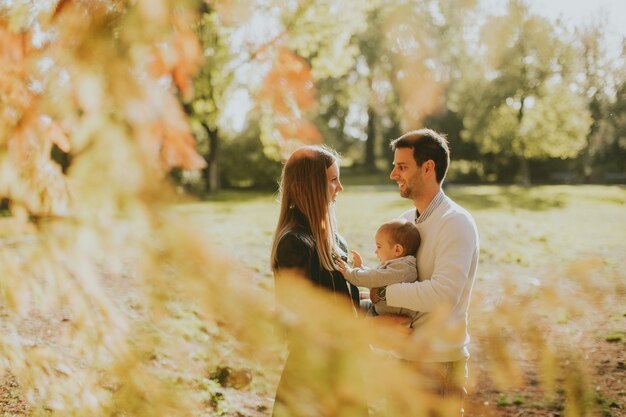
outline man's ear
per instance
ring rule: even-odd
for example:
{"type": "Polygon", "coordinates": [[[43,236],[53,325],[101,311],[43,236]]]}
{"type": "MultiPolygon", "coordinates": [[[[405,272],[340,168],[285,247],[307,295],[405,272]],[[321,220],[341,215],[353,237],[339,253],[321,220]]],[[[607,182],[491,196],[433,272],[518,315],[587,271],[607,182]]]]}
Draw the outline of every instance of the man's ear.
{"type": "Polygon", "coordinates": [[[434,174],[435,172],[435,163],[433,160],[429,159],[430,160],[425,161],[422,166],[423,172],[425,175],[428,174],[434,174]]]}

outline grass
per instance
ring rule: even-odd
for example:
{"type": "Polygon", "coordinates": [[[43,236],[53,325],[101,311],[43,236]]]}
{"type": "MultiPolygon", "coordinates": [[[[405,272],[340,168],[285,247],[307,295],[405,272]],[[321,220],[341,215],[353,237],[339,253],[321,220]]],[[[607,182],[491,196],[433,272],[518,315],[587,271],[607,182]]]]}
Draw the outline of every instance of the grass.
{"type": "Polygon", "coordinates": [[[506,395],[508,394],[500,393],[496,399],[496,405],[499,407],[516,406],[521,406],[524,402],[524,398],[521,394],[516,394],[512,396],[506,395]]]}
{"type": "MultiPolygon", "coordinates": [[[[481,242],[481,259],[470,312],[470,330],[473,339],[469,389],[469,415],[502,416],[511,417],[525,410],[530,415],[544,415],[563,410],[570,415],[590,415],[589,408],[595,408],[597,415],[618,415],[622,410],[623,387],[610,381],[623,380],[624,361],[619,360],[625,338],[623,297],[626,292],[624,243],[626,188],[617,186],[545,186],[528,188],[489,186],[451,186],[446,187],[447,194],[471,211],[477,221],[481,242]],[[577,370],[598,371],[592,382],[577,370]]],[[[159,377],[184,390],[189,388],[208,415],[234,415],[235,411],[245,409],[244,415],[259,417],[269,414],[285,351],[280,345],[248,351],[238,336],[239,329],[221,316],[175,295],[164,307],[158,326],[151,324],[140,298],[127,295],[128,286],[111,288],[128,305],[129,315],[138,319],[137,328],[171,343],[148,344],[138,352],[159,377]],[[210,378],[223,366],[254,377],[244,389],[225,386],[210,378]]],[[[210,240],[211,261],[227,258],[240,267],[224,275],[221,270],[206,271],[209,302],[224,299],[218,284],[229,279],[247,283],[250,270],[253,284],[261,288],[254,293],[269,306],[274,282],[269,267],[269,254],[279,205],[273,193],[227,191],[204,201],[190,201],[175,206],[172,213],[186,218],[210,240]]],[[[388,184],[360,185],[346,183],[346,191],[339,196],[337,211],[340,230],[352,247],[361,253],[367,265],[375,265],[374,234],[380,224],[411,208],[411,202],[399,197],[396,187],[388,184]]],[[[245,315],[251,316],[249,306],[232,303],[245,315]]],[[[260,322],[252,321],[250,326],[256,328],[260,322]]]]}
{"type": "MultiPolygon", "coordinates": [[[[620,231],[626,230],[626,190],[619,186],[543,186],[527,188],[512,186],[451,186],[446,187],[446,193],[473,213],[477,222],[481,239],[481,264],[479,276],[485,279],[511,268],[527,270],[526,279],[533,279],[532,272],[538,268],[558,267],[575,260],[598,259],[609,265],[624,265],[623,240],[620,231]]],[[[271,239],[279,208],[276,195],[270,193],[249,192],[237,193],[230,191],[213,196],[209,201],[185,204],[178,207],[181,212],[196,217],[199,226],[221,246],[242,262],[266,278],[270,278],[267,265],[271,239]]],[[[337,210],[340,230],[353,248],[361,252],[367,262],[376,262],[373,252],[373,236],[378,225],[412,207],[410,201],[400,198],[394,186],[346,186],[346,190],[338,197],[337,210]]]]}
{"type": "MultiPolygon", "coordinates": [[[[511,186],[450,186],[444,192],[472,212],[476,220],[481,241],[481,259],[470,312],[470,321],[476,365],[470,378],[470,390],[481,391],[489,367],[480,361],[490,360],[489,345],[480,345],[492,332],[515,325],[530,331],[542,326],[546,339],[537,341],[535,334],[523,333],[509,346],[513,359],[522,362],[535,360],[538,345],[524,348],[524,343],[560,343],[581,351],[587,333],[580,328],[594,326],[598,320],[612,321],[601,337],[594,337],[595,343],[624,342],[624,332],[613,330],[623,322],[624,312],[619,300],[626,291],[623,267],[626,263],[626,254],[623,233],[626,228],[626,188],[619,186],[541,186],[526,188],[511,186]]],[[[179,205],[175,209],[182,215],[191,217],[195,224],[206,233],[223,255],[253,272],[260,287],[272,292],[273,279],[269,269],[269,253],[279,205],[275,194],[254,192],[237,193],[225,192],[205,201],[179,205]]],[[[376,264],[373,238],[378,225],[411,208],[411,202],[399,197],[396,187],[388,185],[348,185],[338,199],[337,214],[340,230],[352,248],[360,251],[367,266],[376,264]]],[[[494,392],[495,397],[482,398],[500,410],[531,409],[545,400],[538,387],[532,386],[535,394],[524,392],[523,396],[496,385],[494,392]]],[[[253,390],[263,397],[272,397],[279,370],[264,369],[262,364],[250,364],[256,375],[253,390]]],[[[558,382],[554,388],[566,402],[567,391],[558,382]]],[[[216,404],[227,403],[226,399],[212,398],[216,404]]],[[[615,396],[615,392],[607,392],[607,399],[615,396]]]]}
{"type": "Polygon", "coordinates": [[[624,342],[626,339],[626,332],[617,330],[614,330],[607,334],[604,339],[608,342],[624,342]]]}

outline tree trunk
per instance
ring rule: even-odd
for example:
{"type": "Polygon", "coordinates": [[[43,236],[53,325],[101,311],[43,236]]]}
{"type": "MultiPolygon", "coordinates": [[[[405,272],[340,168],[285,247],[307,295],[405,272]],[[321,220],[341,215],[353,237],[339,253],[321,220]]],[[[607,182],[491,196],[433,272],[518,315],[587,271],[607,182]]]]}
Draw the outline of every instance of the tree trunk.
{"type": "Polygon", "coordinates": [[[522,154],[520,160],[520,164],[521,184],[525,187],[527,187],[531,185],[530,174],[530,170],[528,161],[522,152],[522,154]]]}
{"type": "Polygon", "coordinates": [[[211,128],[204,124],[203,125],[207,132],[209,137],[209,153],[207,159],[207,166],[204,170],[204,174],[206,181],[206,186],[205,190],[210,194],[214,194],[220,191],[221,187],[219,175],[219,136],[217,128],[211,128]]]}
{"type": "MultiPolygon", "coordinates": [[[[526,187],[530,186],[531,182],[530,175],[530,170],[527,158],[526,157],[524,139],[520,137],[521,150],[520,159],[520,176],[521,184],[526,187]]],[[[520,103],[520,107],[517,118],[518,120],[518,135],[521,130],[522,122],[524,115],[524,105],[526,97],[522,96],[520,103]]]]}
{"type": "Polygon", "coordinates": [[[376,168],[375,147],[376,138],[375,117],[375,113],[373,108],[369,106],[368,114],[367,139],[365,145],[365,152],[364,165],[365,169],[369,172],[374,172],[378,169],[376,168]]]}

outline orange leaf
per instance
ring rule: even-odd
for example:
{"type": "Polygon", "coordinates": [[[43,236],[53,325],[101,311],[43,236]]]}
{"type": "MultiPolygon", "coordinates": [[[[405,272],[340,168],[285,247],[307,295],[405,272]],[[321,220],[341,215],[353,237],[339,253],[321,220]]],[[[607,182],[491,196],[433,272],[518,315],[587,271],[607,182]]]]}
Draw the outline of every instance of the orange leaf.
{"type": "Polygon", "coordinates": [[[51,138],[42,133],[42,124],[50,123],[45,118],[28,115],[22,121],[9,140],[9,157],[16,162],[16,167],[19,172],[19,177],[23,179],[28,191],[20,193],[20,200],[27,208],[30,213],[41,214],[65,214],[67,210],[69,195],[66,179],[59,166],[50,160],[51,138]]]}
{"type": "Polygon", "coordinates": [[[315,86],[310,67],[306,61],[286,48],[281,47],[272,67],[265,79],[260,94],[261,98],[267,99],[275,110],[282,115],[288,112],[296,112],[309,109],[315,104],[315,86]],[[288,110],[288,102],[293,102],[294,109],[288,110]]]}
{"type": "Polygon", "coordinates": [[[170,169],[174,167],[178,167],[191,170],[201,169],[206,166],[206,162],[195,150],[195,142],[185,114],[180,105],[171,95],[172,100],[167,113],[162,120],[157,121],[157,129],[162,132],[161,156],[161,161],[165,169],[170,169]]]}
{"type": "Polygon", "coordinates": [[[154,77],[158,78],[165,75],[169,73],[169,66],[167,65],[167,61],[165,57],[165,52],[160,48],[155,46],[153,49],[153,59],[149,67],[149,71],[154,77]]]}
{"type": "Polygon", "coordinates": [[[192,84],[192,78],[197,72],[202,59],[202,50],[198,39],[194,33],[188,29],[180,29],[175,32],[173,43],[173,47],[177,54],[177,60],[172,73],[174,82],[181,92],[184,98],[190,99],[193,93],[192,84]]]}
{"type": "Polygon", "coordinates": [[[284,141],[294,139],[304,143],[320,143],[324,140],[315,125],[302,116],[303,112],[312,108],[315,104],[315,86],[310,67],[306,61],[286,48],[280,47],[272,68],[267,75],[260,93],[261,99],[269,103],[273,113],[277,129],[284,141]]]}
{"type": "Polygon", "coordinates": [[[323,139],[319,131],[315,125],[308,120],[300,118],[301,119],[288,119],[278,124],[278,131],[284,139],[296,139],[307,144],[318,144],[323,142],[323,139]]]}
{"type": "Polygon", "coordinates": [[[70,145],[69,140],[63,128],[57,123],[48,118],[44,117],[40,117],[40,124],[39,128],[43,137],[46,137],[60,149],[66,153],[70,151],[70,145]]]}

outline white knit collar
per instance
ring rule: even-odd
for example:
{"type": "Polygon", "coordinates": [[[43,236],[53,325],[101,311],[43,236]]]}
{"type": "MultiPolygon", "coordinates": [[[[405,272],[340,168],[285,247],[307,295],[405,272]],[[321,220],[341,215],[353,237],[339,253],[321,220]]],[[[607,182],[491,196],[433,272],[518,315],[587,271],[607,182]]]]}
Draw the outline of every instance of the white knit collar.
{"type": "Polygon", "coordinates": [[[415,224],[420,224],[427,220],[430,215],[438,208],[445,199],[445,195],[441,189],[439,191],[431,201],[423,213],[417,214],[417,208],[416,211],[415,224]]]}

